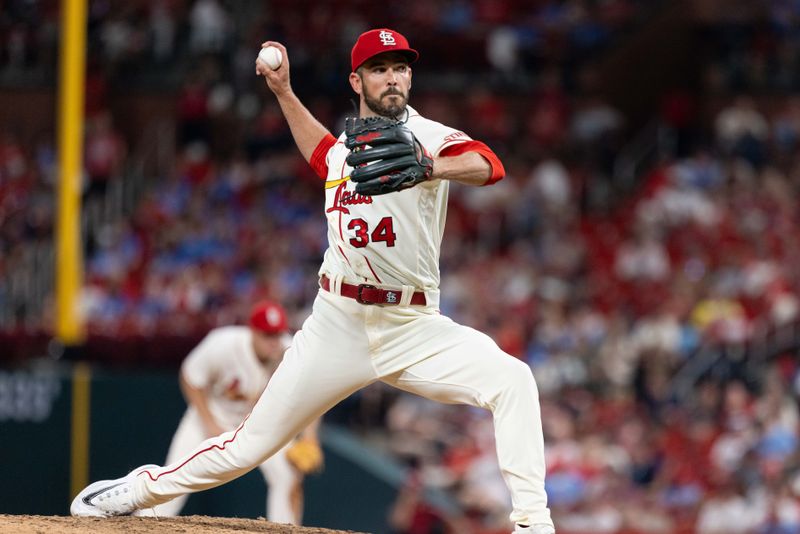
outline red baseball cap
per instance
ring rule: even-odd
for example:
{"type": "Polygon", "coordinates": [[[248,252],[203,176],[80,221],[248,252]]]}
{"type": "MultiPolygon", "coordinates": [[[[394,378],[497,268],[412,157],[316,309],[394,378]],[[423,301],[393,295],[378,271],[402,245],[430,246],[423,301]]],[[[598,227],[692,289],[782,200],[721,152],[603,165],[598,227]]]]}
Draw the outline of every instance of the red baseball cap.
{"type": "Polygon", "coordinates": [[[381,28],[371,30],[361,34],[352,49],[351,54],[351,58],[352,70],[354,71],[369,59],[379,54],[387,52],[398,52],[404,55],[408,60],[411,63],[417,60],[419,56],[418,52],[410,47],[408,41],[403,35],[396,31],[385,28],[381,28]]]}
{"type": "Polygon", "coordinates": [[[261,301],[254,305],[251,312],[249,322],[250,327],[270,335],[275,335],[283,333],[288,329],[288,323],[285,311],[280,305],[269,301],[261,301]]]}

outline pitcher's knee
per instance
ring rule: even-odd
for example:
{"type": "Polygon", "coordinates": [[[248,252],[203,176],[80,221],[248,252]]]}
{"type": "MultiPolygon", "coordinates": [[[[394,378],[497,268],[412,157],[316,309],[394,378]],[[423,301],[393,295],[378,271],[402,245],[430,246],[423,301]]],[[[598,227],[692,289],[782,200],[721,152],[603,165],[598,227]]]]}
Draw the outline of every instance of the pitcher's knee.
{"type": "Polygon", "coordinates": [[[501,375],[506,389],[511,391],[528,390],[537,391],[537,387],[530,367],[524,362],[515,358],[509,358],[504,365],[501,375]]]}

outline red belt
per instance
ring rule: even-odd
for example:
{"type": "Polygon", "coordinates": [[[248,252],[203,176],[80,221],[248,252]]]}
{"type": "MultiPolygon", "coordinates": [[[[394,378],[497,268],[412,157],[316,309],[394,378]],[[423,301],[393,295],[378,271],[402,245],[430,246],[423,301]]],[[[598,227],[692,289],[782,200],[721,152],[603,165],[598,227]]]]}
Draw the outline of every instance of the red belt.
{"type": "MultiPolygon", "coordinates": [[[[402,294],[401,290],[386,289],[378,288],[372,285],[365,284],[353,285],[342,282],[340,294],[345,297],[351,298],[364,305],[378,304],[387,305],[399,305],[402,294]]],[[[427,302],[424,292],[417,291],[413,295],[409,304],[425,306],[427,302]]],[[[322,275],[320,280],[322,289],[330,292],[331,281],[326,275],[322,275]]]]}

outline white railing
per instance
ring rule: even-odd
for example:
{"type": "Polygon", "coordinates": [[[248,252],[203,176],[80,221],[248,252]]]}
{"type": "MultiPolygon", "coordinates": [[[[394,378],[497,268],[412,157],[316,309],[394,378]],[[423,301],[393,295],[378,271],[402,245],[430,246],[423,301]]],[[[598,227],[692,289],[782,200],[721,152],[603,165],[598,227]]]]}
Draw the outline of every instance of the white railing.
{"type": "MultiPolygon", "coordinates": [[[[138,146],[122,174],[110,181],[104,197],[95,197],[84,203],[81,215],[80,230],[82,243],[86,243],[88,238],[104,226],[131,214],[144,193],[158,178],[166,175],[172,167],[175,150],[175,129],[171,120],[155,121],[147,127],[138,146]]],[[[11,272],[0,283],[0,330],[18,327],[35,328],[42,325],[46,306],[54,306],[55,261],[54,240],[48,239],[26,244],[19,258],[14,260],[11,272]]]]}
{"type": "MultiPolygon", "coordinates": [[[[788,352],[797,353],[800,349],[800,320],[781,325],[759,329],[748,341],[735,344],[722,344],[718,342],[706,341],[692,354],[674,376],[671,383],[671,390],[678,401],[682,401],[688,398],[699,381],[713,370],[716,365],[724,360],[735,362],[737,366],[755,371],[776,356],[788,352]]],[[[756,372],[747,374],[755,376],[756,372]]]]}
{"type": "Polygon", "coordinates": [[[619,192],[630,192],[635,186],[639,177],[655,163],[667,155],[674,155],[675,149],[675,138],[671,131],[662,124],[658,119],[654,119],[642,128],[619,152],[614,162],[613,174],[614,182],[619,192]]]}

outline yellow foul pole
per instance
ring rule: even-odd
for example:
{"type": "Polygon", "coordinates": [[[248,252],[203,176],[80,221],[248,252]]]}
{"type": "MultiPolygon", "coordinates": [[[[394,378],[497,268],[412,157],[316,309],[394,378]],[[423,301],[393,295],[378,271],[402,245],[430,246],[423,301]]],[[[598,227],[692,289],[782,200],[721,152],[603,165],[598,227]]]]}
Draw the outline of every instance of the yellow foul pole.
{"type": "Polygon", "coordinates": [[[82,251],[80,235],[81,189],[85,65],[87,12],[87,0],[61,0],[60,68],[58,110],[59,182],[56,245],[56,336],[65,345],[79,345],[84,339],[83,321],[78,308],[78,296],[82,283],[82,251]]]}

